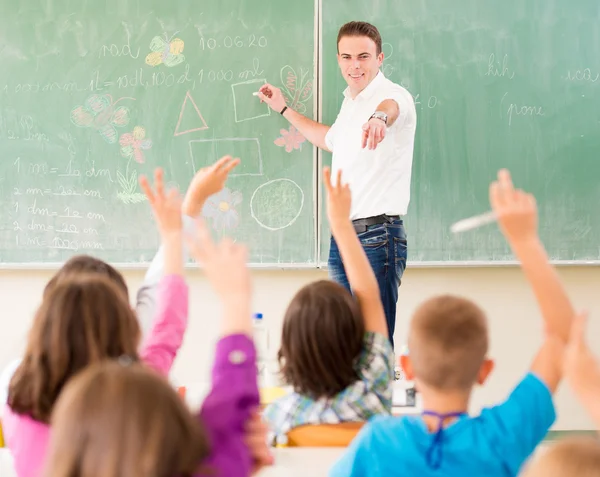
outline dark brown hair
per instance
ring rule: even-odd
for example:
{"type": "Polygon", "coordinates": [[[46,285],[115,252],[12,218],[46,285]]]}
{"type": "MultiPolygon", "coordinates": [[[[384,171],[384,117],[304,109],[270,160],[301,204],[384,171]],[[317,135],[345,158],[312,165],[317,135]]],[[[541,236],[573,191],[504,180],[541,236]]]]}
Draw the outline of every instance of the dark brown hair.
{"type": "Polygon", "coordinates": [[[321,280],[305,286],[294,297],[288,307],[284,319],[280,349],[278,355],[284,380],[297,392],[315,399],[334,396],[358,379],[355,367],[356,361],[362,350],[365,329],[362,315],[357,302],[347,290],[338,284],[328,280],[321,280]]]}
{"type": "Polygon", "coordinates": [[[88,255],[77,255],[66,261],[63,265],[47,284],[44,290],[44,296],[61,280],[74,274],[87,273],[95,273],[108,277],[124,294],[128,298],[128,288],[122,274],[109,264],[101,260],[88,255]]]}
{"type": "Polygon", "coordinates": [[[8,403],[14,412],[28,415],[41,422],[48,423],[54,404],[66,382],[73,376],[90,364],[108,358],[116,358],[126,355],[137,361],[137,348],[140,337],[140,331],[137,319],[122,291],[107,277],[97,274],[75,274],[58,281],[47,293],[36,314],[29,336],[24,358],[12,378],[9,386],[8,403]]]}
{"type": "Polygon", "coordinates": [[[438,390],[467,391],[475,384],[488,349],[488,340],[487,321],[483,310],[470,300],[455,296],[445,295],[429,299],[419,306],[411,320],[408,343],[411,361],[415,377],[424,383],[438,390]]]}
{"type": "Polygon", "coordinates": [[[162,376],[140,364],[122,365],[113,361],[106,361],[89,367],[68,383],[57,402],[55,411],[52,416],[52,433],[45,473],[49,477],[120,477],[124,476],[147,477],[188,477],[205,470],[200,468],[210,449],[206,431],[199,420],[190,413],[183,400],[162,376]]]}
{"type": "Polygon", "coordinates": [[[382,41],[381,36],[377,28],[373,25],[369,23],[360,21],[352,21],[343,25],[339,30],[337,39],[338,51],[339,54],[339,46],[340,40],[344,37],[355,37],[364,36],[370,38],[375,43],[377,56],[382,52],[382,41]]]}

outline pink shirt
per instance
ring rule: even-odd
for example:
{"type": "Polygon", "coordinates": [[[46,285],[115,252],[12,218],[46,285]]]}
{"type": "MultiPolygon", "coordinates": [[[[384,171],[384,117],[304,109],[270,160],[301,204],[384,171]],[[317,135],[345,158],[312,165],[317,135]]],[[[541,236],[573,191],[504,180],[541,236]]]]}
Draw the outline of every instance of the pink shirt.
{"type": "MultiPolygon", "coordinates": [[[[179,275],[168,275],[161,278],[157,292],[157,306],[154,324],[140,351],[140,357],[146,364],[166,376],[169,372],[183,340],[188,320],[188,288],[183,277],[179,275]]],[[[18,477],[39,477],[42,473],[48,445],[50,428],[47,424],[35,420],[30,417],[13,413],[7,404],[2,415],[2,426],[6,445],[12,453],[15,469],[18,477]]]]}

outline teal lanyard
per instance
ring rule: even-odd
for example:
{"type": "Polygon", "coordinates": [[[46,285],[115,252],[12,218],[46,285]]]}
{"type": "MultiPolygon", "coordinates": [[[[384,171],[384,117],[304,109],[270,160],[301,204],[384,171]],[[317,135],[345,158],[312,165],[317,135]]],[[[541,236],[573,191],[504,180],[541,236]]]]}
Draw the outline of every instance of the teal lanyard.
{"type": "Polygon", "coordinates": [[[444,432],[443,424],[444,420],[453,417],[459,417],[466,414],[465,412],[453,412],[445,414],[441,414],[431,411],[423,411],[423,415],[433,416],[439,418],[439,422],[437,430],[432,442],[427,452],[427,464],[434,469],[440,469],[442,458],[443,430],[444,432]]]}

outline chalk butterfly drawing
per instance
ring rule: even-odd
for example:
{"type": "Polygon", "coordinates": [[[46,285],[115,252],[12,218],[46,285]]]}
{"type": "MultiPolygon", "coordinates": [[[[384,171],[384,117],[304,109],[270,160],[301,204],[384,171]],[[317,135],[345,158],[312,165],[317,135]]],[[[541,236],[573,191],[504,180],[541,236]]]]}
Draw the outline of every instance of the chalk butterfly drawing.
{"type": "Polygon", "coordinates": [[[78,127],[85,128],[92,128],[96,130],[107,143],[112,144],[116,143],[118,134],[116,128],[121,128],[127,125],[129,121],[129,109],[123,106],[116,107],[117,103],[125,99],[130,99],[134,100],[134,98],[121,98],[115,102],[109,94],[101,95],[94,94],[88,97],[83,104],[72,109],[70,115],[71,122],[78,127]]]}
{"type": "Polygon", "coordinates": [[[282,85],[282,92],[286,100],[286,103],[290,108],[295,110],[302,114],[306,112],[306,106],[304,103],[311,98],[313,90],[313,83],[312,79],[308,78],[309,71],[304,71],[301,67],[300,72],[300,79],[294,69],[290,66],[284,66],[280,72],[280,78],[282,85]]]}
{"type": "Polygon", "coordinates": [[[126,133],[121,136],[119,142],[121,149],[120,151],[122,156],[128,158],[132,158],[138,163],[143,164],[145,161],[143,150],[149,150],[152,146],[152,142],[150,139],[146,139],[146,132],[144,128],[140,126],[136,126],[131,133],[126,133]]]}
{"type": "Polygon", "coordinates": [[[185,58],[182,52],[184,48],[184,41],[179,38],[173,38],[174,35],[167,39],[166,34],[165,37],[155,36],[150,43],[150,49],[153,51],[147,55],[145,60],[147,64],[154,67],[163,64],[168,67],[173,67],[183,62],[185,58]]]}

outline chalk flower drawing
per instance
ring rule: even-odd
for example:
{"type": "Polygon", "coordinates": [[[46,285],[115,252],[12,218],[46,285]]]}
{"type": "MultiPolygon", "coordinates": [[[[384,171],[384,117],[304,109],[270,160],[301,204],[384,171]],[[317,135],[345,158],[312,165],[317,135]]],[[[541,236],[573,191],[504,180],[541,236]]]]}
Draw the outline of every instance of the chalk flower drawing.
{"type": "Polygon", "coordinates": [[[242,194],[238,191],[232,191],[225,187],[223,190],[207,199],[202,211],[202,216],[208,219],[212,219],[212,224],[214,229],[219,231],[236,228],[239,224],[240,219],[237,211],[235,207],[242,203],[242,194]]]}
{"type": "Polygon", "coordinates": [[[313,81],[308,77],[309,71],[305,71],[301,68],[299,77],[294,69],[290,66],[284,66],[280,72],[280,78],[282,85],[282,92],[288,106],[293,109],[302,114],[306,112],[306,106],[304,103],[312,96],[313,88],[313,81]]]}
{"type": "Polygon", "coordinates": [[[117,193],[117,198],[125,204],[133,203],[133,204],[142,202],[146,200],[145,194],[137,192],[138,180],[137,171],[133,170],[130,175],[127,171],[125,176],[119,171],[116,172],[118,182],[123,190],[117,193]]]}
{"type": "Polygon", "coordinates": [[[282,147],[285,146],[285,151],[289,153],[296,149],[300,150],[302,143],[304,143],[306,139],[294,126],[290,126],[289,130],[283,129],[280,130],[282,136],[279,137],[273,142],[278,146],[282,147]]]}
{"type": "Polygon", "coordinates": [[[134,98],[121,98],[114,102],[111,96],[107,94],[103,95],[94,94],[88,97],[83,104],[72,109],[70,115],[71,122],[78,127],[85,128],[94,128],[107,143],[112,144],[117,143],[117,135],[116,127],[120,128],[126,126],[129,121],[129,110],[124,106],[115,107],[117,103],[125,99],[130,99],[134,100],[134,98]]]}
{"type": "Polygon", "coordinates": [[[121,150],[120,151],[122,156],[128,158],[132,158],[138,163],[143,164],[145,161],[143,150],[149,150],[152,146],[152,142],[150,139],[146,139],[146,132],[144,128],[140,126],[136,126],[131,133],[126,133],[121,136],[119,142],[121,146],[121,150]]]}
{"type": "Polygon", "coordinates": [[[179,38],[173,38],[174,35],[167,39],[166,33],[164,37],[156,36],[151,40],[150,49],[153,51],[147,55],[145,61],[147,64],[153,67],[163,64],[168,67],[172,67],[181,63],[186,59],[182,53],[184,48],[184,41],[179,38]]]}

